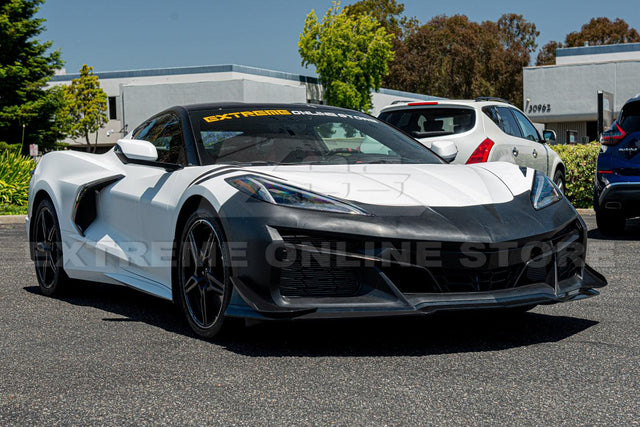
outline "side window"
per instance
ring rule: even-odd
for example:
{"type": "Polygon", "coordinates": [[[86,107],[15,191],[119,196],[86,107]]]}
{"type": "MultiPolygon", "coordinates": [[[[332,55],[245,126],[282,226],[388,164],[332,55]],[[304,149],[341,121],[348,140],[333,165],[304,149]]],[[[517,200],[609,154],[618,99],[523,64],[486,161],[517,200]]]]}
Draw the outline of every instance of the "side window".
{"type": "Polygon", "coordinates": [[[144,139],[139,136],[143,130],[147,129],[149,122],[146,122],[142,124],[135,129],[132,134],[132,139],[144,139]]]}
{"type": "Polygon", "coordinates": [[[154,144],[158,152],[158,162],[186,164],[186,158],[181,126],[179,118],[173,114],[167,114],[155,118],[147,122],[135,130],[133,135],[134,139],[146,140],[154,144]]]}
{"type": "Polygon", "coordinates": [[[514,115],[519,124],[523,134],[523,138],[530,139],[530,140],[539,142],[540,138],[536,128],[529,120],[526,116],[519,111],[511,108],[511,111],[514,115]]]}
{"type": "Polygon", "coordinates": [[[500,124],[501,129],[506,133],[512,136],[518,137],[522,137],[522,134],[518,125],[514,117],[511,113],[511,109],[504,107],[495,107],[496,111],[500,124]]]}
{"type": "Polygon", "coordinates": [[[498,116],[496,108],[493,106],[486,106],[482,108],[482,110],[486,116],[488,116],[496,125],[502,129],[499,116],[498,116]]]}

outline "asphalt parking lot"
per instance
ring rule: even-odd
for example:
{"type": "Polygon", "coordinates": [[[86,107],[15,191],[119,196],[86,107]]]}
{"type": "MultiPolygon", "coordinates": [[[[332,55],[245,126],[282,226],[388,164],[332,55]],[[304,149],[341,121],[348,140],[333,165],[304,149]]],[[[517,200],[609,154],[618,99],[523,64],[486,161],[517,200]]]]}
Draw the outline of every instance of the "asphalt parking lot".
{"type": "Polygon", "coordinates": [[[489,315],[440,315],[409,319],[273,323],[259,324],[240,330],[237,336],[216,344],[194,338],[178,311],[170,304],[125,288],[103,285],[77,286],[61,299],[46,298],[39,293],[22,225],[0,225],[0,425],[115,424],[120,425],[175,424],[309,425],[494,424],[640,425],[640,220],[633,221],[625,237],[608,241],[596,229],[593,215],[584,216],[590,228],[588,262],[607,277],[609,284],[599,297],[561,305],[539,307],[517,319],[508,320],[489,315]]]}

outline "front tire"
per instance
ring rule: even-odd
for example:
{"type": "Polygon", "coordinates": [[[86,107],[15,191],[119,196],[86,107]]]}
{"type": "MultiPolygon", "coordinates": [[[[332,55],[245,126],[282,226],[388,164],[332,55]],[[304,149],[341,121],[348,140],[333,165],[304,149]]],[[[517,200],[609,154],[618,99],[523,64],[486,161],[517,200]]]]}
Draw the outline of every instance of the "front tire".
{"type": "Polygon", "coordinates": [[[224,314],[230,299],[232,287],[230,283],[230,270],[228,260],[228,252],[222,231],[212,212],[206,209],[199,209],[189,217],[183,229],[179,243],[177,256],[178,280],[178,287],[177,292],[180,305],[190,327],[196,334],[203,338],[210,339],[217,335],[222,328],[225,319],[224,314]]]}
{"type": "Polygon", "coordinates": [[[36,207],[33,215],[34,225],[31,234],[31,244],[33,245],[36,274],[40,289],[43,294],[47,296],[53,296],[63,291],[70,281],[63,268],[63,259],[62,242],[60,228],[55,208],[52,202],[48,199],[43,199],[36,207]]]}

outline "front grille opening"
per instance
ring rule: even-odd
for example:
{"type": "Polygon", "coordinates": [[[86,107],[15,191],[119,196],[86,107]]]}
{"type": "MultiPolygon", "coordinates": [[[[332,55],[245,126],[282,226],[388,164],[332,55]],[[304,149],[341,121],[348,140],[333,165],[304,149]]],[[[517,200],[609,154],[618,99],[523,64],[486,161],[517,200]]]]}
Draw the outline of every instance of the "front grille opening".
{"type": "Polygon", "coordinates": [[[522,286],[540,283],[546,283],[553,287],[554,281],[555,268],[553,258],[550,254],[549,256],[543,257],[533,258],[531,262],[526,266],[517,286],[522,286]]]}
{"type": "Polygon", "coordinates": [[[572,260],[567,260],[566,264],[562,266],[560,264],[558,267],[558,280],[560,281],[568,279],[578,274],[579,270],[574,261],[572,260]]]}
{"type": "Polygon", "coordinates": [[[423,268],[407,266],[394,265],[390,266],[385,266],[380,268],[381,272],[385,274],[401,292],[410,294],[417,293],[436,293],[441,292],[438,285],[428,271],[423,268]]]}
{"type": "Polygon", "coordinates": [[[298,256],[294,262],[280,270],[280,292],[282,296],[289,297],[348,297],[358,295],[362,287],[362,282],[358,268],[337,266],[331,263],[330,255],[314,254],[314,257],[304,257],[298,256]]]}
{"type": "Polygon", "coordinates": [[[584,231],[579,221],[573,221],[557,233],[540,239],[539,244],[526,253],[526,242],[519,242],[518,247],[481,249],[477,254],[463,249],[463,243],[440,242],[440,256],[435,259],[436,266],[419,264],[418,241],[391,241],[393,247],[401,249],[403,255],[409,255],[398,259],[385,257],[385,242],[380,240],[370,241],[344,236],[303,233],[293,230],[280,230],[282,238],[298,255],[292,265],[281,270],[281,295],[295,297],[318,297],[323,296],[344,297],[364,295],[373,289],[387,291],[380,275],[382,272],[402,293],[409,294],[490,292],[543,283],[553,287],[555,283],[555,270],[554,256],[549,252],[556,251],[558,281],[567,280],[578,274],[584,263],[584,231]],[[350,253],[356,258],[363,256],[379,258],[357,266],[340,264],[340,260],[351,259],[350,253]],[[482,265],[470,266],[463,261],[483,260],[482,265]],[[312,252],[310,264],[308,254],[312,252]]]}
{"type": "Polygon", "coordinates": [[[440,286],[443,292],[483,292],[507,289],[515,286],[518,277],[523,268],[522,264],[492,269],[455,269],[435,268],[431,270],[440,286]]]}

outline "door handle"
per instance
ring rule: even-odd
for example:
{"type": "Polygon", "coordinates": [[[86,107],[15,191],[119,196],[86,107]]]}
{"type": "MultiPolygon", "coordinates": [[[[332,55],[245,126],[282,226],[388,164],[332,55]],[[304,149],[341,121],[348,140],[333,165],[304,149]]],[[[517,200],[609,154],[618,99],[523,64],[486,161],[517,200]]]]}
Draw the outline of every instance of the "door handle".
{"type": "Polygon", "coordinates": [[[518,147],[513,147],[513,149],[512,153],[514,157],[517,157],[519,153],[519,152],[517,148],[518,147]]]}
{"type": "Polygon", "coordinates": [[[534,149],[532,153],[533,157],[536,158],[537,158],[538,154],[536,150],[534,149]]]}

